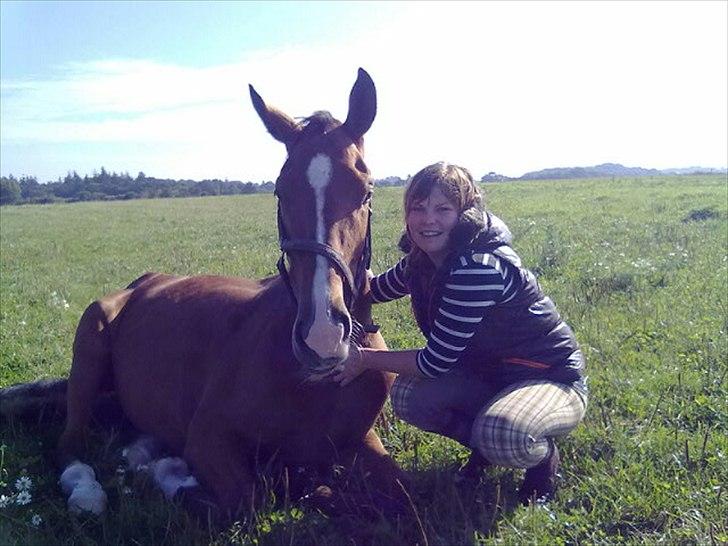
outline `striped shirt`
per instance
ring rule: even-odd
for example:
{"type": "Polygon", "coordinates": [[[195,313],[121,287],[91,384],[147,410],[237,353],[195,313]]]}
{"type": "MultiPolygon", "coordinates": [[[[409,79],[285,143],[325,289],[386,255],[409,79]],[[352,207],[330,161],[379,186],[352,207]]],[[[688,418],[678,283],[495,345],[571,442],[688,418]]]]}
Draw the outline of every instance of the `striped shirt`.
{"type": "MultiPolygon", "coordinates": [[[[480,324],[487,319],[489,309],[497,305],[509,302],[515,297],[521,285],[517,280],[516,268],[509,266],[506,261],[490,253],[473,251],[460,256],[444,281],[441,298],[436,310],[432,327],[426,346],[417,352],[417,367],[423,375],[432,378],[448,371],[456,366],[480,324]]],[[[371,280],[371,298],[376,303],[390,301],[410,294],[403,273],[406,256],[393,267],[371,280]]],[[[499,251],[508,253],[512,263],[519,264],[520,260],[510,247],[502,246],[499,251]]]]}

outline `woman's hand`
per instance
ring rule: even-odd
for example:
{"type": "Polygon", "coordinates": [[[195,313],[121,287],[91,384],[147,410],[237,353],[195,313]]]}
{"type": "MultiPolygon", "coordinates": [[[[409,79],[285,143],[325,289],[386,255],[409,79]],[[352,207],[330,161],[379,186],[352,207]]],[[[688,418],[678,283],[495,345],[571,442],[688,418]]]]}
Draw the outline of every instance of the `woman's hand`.
{"type": "Polygon", "coordinates": [[[340,366],[340,369],[334,374],[333,379],[336,382],[341,386],[345,386],[355,379],[368,368],[364,367],[363,359],[363,351],[358,347],[352,344],[349,356],[340,366]]]}

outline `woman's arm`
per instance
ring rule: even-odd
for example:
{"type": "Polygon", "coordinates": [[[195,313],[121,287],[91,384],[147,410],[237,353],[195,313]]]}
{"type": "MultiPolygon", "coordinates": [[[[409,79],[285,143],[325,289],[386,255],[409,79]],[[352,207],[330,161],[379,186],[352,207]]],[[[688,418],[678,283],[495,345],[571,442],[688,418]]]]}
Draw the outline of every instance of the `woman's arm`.
{"type": "Polygon", "coordinates": [[[348,359],[342,364],[343,368],[333,376],[333,380],[344,386],[352,381],[362,373],[368,369],[390,372],[405,376],[416,377],[426,377],[418,370],[416,358],[418,350],[392,351],[353,347],[348,359]]]}
{"type": "Polygon", "coordinates": [[[368,296],[373,303],[381,303],[391,301],[405,296],[409,294],[409,288],[404,280],[404,268],[407,257],[405,255],[399,262],[382,274],[370,277],[370,291],[368,296]]]}

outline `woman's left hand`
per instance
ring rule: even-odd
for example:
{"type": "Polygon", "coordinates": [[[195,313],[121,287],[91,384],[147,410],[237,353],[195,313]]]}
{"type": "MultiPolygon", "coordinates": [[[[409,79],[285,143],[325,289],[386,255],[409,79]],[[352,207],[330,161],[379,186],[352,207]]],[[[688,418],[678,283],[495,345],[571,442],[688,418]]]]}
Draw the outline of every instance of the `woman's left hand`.
{"type": "Polygon", "coordinates": [[[340,366],[340,369],[334,374],[333,379],[336,382],[341,386],[345,386],[355,379],[366,370],[363,361],[363,351],[359,348],[353,345],[352,344],[349,356],[340,366]]]}

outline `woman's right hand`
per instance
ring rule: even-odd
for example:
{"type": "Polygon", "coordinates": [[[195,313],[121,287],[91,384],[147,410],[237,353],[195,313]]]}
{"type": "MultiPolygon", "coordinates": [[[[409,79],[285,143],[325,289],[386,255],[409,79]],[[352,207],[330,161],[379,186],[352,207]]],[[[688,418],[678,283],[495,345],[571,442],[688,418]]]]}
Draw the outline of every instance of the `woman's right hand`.
{"type": "Polygon", "coordinates": [[[364,364],[364,351],[352,343],[348,358],[340,365],[340,369],[334,374],[333,379],[336,382],[341,386],[345,386],[355,379],[365,371],[366,367],[364,364]]]}

